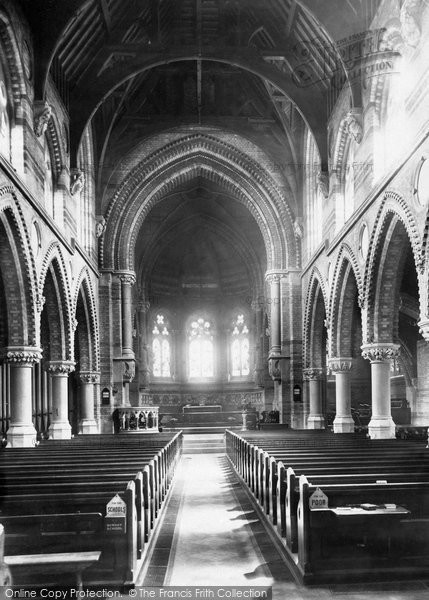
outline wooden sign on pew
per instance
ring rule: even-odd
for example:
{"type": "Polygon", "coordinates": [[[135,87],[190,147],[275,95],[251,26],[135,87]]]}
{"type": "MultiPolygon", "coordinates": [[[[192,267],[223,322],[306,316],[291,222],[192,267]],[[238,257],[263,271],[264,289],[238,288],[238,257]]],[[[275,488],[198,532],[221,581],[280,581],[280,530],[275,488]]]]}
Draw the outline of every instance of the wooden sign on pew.
{"type": "Polygon", "coordinates": [[[328,508],[328,498],[320,488],[317,488],[313,494],[309,498],[309,509],[315,509],[328,508]]]}
{"type": "Polygon", "coordinates": [[[126,504],[117,493],[106,505],[105,530],[107,534],[126,534],[126,521],[127,509],[126,504]]]}

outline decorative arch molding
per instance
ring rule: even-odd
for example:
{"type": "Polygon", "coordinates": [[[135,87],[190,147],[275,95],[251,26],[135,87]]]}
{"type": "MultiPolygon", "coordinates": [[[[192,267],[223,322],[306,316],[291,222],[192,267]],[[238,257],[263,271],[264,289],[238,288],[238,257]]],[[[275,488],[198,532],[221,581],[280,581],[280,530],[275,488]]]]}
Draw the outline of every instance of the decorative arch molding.
{"type": "MultiPolygon", "coordinates": [[[[329,348],[329,357],[335,357],[344,355],[338,347],[338,335],[342,334],[339,332],[342,308],[344,303],[344,297],[348,283],[348,279],[352,273],[356,284],[358,303],[360,307],[363,300],[363,282],[358,262],[352,250],[347,244],[343,244],[338,255],[334,271],[331,292],[329,308],[330,325],[329,348]]],[[[350,351],[346,356],[351,356],[350,351]]]]}
{"type": "Polygon", "coordinates": [[[39,321],[37,314],[41,299],[38,292],[36,267],[34,258],[31,248],[30,238],[25,221],[20,203],[17,198],[15,188],[11,185],[0,186],[0,213],[6,212],[10,215],[18,236],[16,241],[19,252],[19,258],[23,264],[19,266],[23,276],[23,291],[22,302],[27,311],[22,316],[22,345],[38,346],[39,340],[39,321]]]}
{"type": "Polygon", "coordinates": [[[41,298],[40,309],[40,313],[43,308],[44,299],[43,298],[43,292],[46,280],[47,273],[51,266],[53,266],[55,275],[58,281],[60,296],[63,306],[63,313],[65,320],[65,330],[67,354],[66,360],[73,360],[73,330],[74,332],[70,301],[71,297],[71,290],[67,273],[66,261],[63,256],[59,243],[54,240],[50,245],[43,259],[38,282],[39,296],[41,298]]]}
{"type": "MultiPolygon", "coordinates": [[[[205,225],[209,230],[215,233],[236,247],[238,253],[247,267],[251,280],[252,288],[255,289],[261,286],[263,281],[263,274],[260,268],[257,256],[252,247],[248,245],[243,237],[235,231],[223,224],[219,223],[213,218],[209,219],[205,218],[205,225]]],[[[148,279],[148,274],[151,270],[162,250],[162,246],[153,240],[146,250],[141,261],[141,268],[138,273],[137,280],[144,291],[144,295],[148,296],[148,291],[145,285],[148,279]]],[[[171,230],[177,227],[177,223],[168,230],[162,233],[163,236],[167,236],[171,230]]],[[[185,218],[185,223],[192,220],[194,216],[185,218]]]]}
{"type": "MultiPolygon", "coordinates": [[[[422,250],[422,241],[415,218],[403,197],[395,191],[387,191],[384,195],[371,234],[369,249],[365,266],[363,302],[362,306],[364,310],[363,325],[364,343],[371,343],[374,332],[375,318],[374,312],[377,295],[377,287],[379,283],[381,274],[379,273],[378,264],[386,244],[390,242],[387,238],[388,232],[393,220],[396,219],[403,224],[412,248],[417,275],[420,283],[424,268],[424,258],[422,250]]],[[[420,287],[419,292],[421,302],[422,291],[420,287]]]]}
{"type": "Polygon", "coordinates": [[[350,134],[349,133],[347,115],[344,115],[340,122],[337,132],[335,145],[332,160],[332,171],[336,172],[339,177],[343,171],[344,167],[344,163],[346,156],[346,152],[350,138],[350,134]]]}
{"type": "Polygon", "coordinates": [[[268,172],[260,167],[257,163],[231,146],[211,136],[196,134],[172,142],[135,167],[126,179],[119,187],[110,204],[106,215],[107,225],[101,248],[102,262],[105,268],[132,268],[134,245],[141,224],[151,207],[180,184],[195,176],[202,176],[220,185],[246,206],[254,216],[261,230],[266,246],[270,268],[284,268],[288,262],[290,266],[298,266],[300,261],[299,243],[293,228],[293,216],[281,191],[268,172]],[[282,228],[287,235],[282,235],[282,228]],[[111,250],[107,256],[106,249],[111,250]]]}
{"type": "MultiPolygon", "coordinates": [[[[100,344],[96,295],[94,289],[87,267],[84,267],[79,274],[76,281],[76,285],[72,302],[72,314],[76,316],[79,293],[82,291],[82,296],[87,305],[89,317],[88,328],[90,336],[91,346],[89,356],[92,363],[88,369],[97,372],[100,370],[100,344]]],[[[77,322],[75,316],[73,318],[73,331],[77,326],[77,322]]]]}
{"type": "Polygon", "coordinates": [[[55,183],[58,183],[62,170],[66,163],[66,159],[64,152],[63,144],[60,133],[60,127],[55,113],[52,114],[47,124],[46,136],[47,136],[52,165],[55,178],[55,183]]]}
{"type": "Polygon", "coordinates": [[[326,319],[326,325],[330,323],[328,311],[328,295],[324,280],[317,267],[314,267],[311,273],[310,280],[307,289],[303,328],[303,368],[310,368],[315,366],[313,363],[314,333],[312,330],[319,292],[322,296],[322,299],[325,307],[326,319]]]}
{"type": "Polygon", "coordinates": [[[14,104],[14,117],[16,116],[16,112],[21,105],[22,99],[27,93],[25,82],[24,73],[19,46],[11,21],[10,16],[6,13],[4,9],[0,9],[0,43],[4,57],[8,72],[8,76],[10,80],[13,100],[14,104]]]}

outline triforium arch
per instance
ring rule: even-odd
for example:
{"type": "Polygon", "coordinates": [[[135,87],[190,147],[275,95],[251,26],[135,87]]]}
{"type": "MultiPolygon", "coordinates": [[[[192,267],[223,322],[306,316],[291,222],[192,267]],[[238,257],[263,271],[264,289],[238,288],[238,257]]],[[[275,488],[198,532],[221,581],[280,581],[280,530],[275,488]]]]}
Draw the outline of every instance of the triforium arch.
{"type": "Polygon", "coordinates": [[[231,146],[207,135],[195,135],[182,138],[153,155],[137,166],[119,187],[108,209],[106,230],[102,243],[102,260],[105,268],[133,269],[135,238],[150,208],[180,185],[197,177],[202,177],[219,185],[247,207],[259,225],[265,242],[269,268],[285,268],[299,265],[299,244],[293,229],[293,216],[281,191],[270,175],[254,161],[231,146]]]}
{"type": "Polygon", "coordinates": [[[21,53],[18,41],[12,25],[12,18],[4,9],[0,9],[0,54],[7,69],[7,76],[10,81],[10,88],[12,93],[14,106],[13,118],[15,119],[17,115],[16,112],[22,105],[22,98],[26,96],[27,92],[25,84],[24,70],[21,58],[21,53]]]}

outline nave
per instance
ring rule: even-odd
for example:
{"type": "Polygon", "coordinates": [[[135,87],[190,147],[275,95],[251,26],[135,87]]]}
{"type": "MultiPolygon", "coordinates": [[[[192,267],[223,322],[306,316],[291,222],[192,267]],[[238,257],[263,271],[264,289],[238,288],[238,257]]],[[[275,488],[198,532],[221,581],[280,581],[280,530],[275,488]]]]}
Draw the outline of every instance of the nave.
{"type": "Polygon", "coordinates": [[[222,586],[271,587],[274,600],[308,600],[312,599],[359,600],[411,600],[428,598],[429,580],[373,582],[370,578],[360,583],[335,583],[306,586],[301,585],[290,570],[284,549],[274,534],[262,511],[225,454],[220,434],[204,435],[204,442],[197,442],[201,435],[184,434],[184,453],[179,464],[169,498],[166,504],[152,551],[137,583],[143,586],[222,586]]]}

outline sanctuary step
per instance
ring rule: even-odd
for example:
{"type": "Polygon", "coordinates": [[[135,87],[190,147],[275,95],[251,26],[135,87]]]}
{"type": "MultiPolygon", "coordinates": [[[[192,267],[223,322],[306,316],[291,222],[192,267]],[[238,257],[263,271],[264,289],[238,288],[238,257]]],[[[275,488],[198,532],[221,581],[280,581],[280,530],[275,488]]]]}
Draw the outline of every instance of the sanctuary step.
{"type": "Polygon", "coordinates": [[[183,454],[196,454],[219,453],[225,453],[225,438],[223,433],[184,433],[183,440],[183,454]]]}

